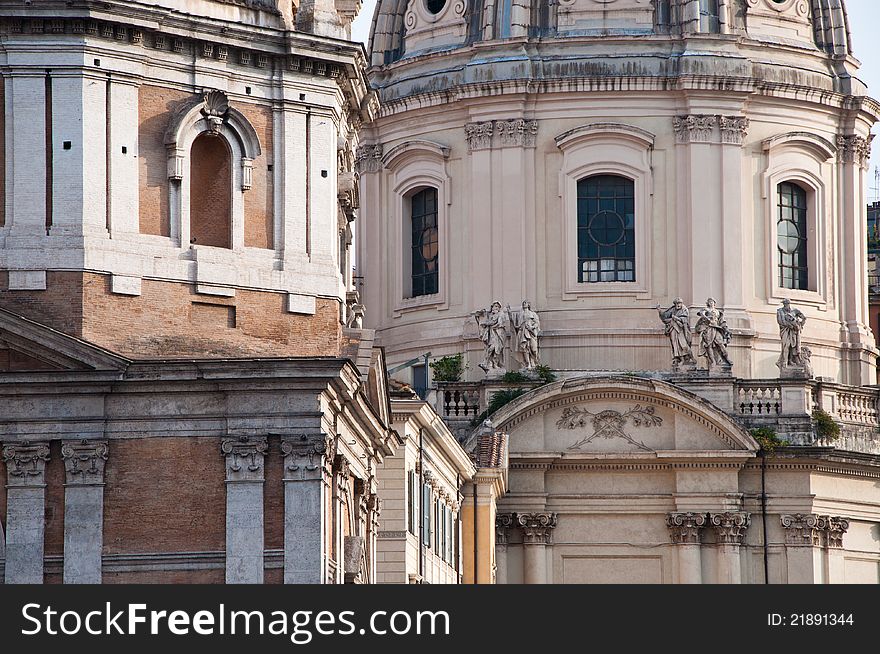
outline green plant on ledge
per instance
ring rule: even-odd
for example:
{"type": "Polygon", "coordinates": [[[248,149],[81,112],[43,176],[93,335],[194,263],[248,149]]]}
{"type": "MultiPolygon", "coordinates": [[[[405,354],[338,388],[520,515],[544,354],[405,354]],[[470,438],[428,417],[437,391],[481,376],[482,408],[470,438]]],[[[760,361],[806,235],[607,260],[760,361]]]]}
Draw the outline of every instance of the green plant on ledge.
{"type": "Polygon", "coordinates": [[[506,384],[525,384],[531,382],[531,378],[522,372],[516,371],[511,371],[506,373],[502,376],[501,381],[506,384]]]}
{"type": "Polygon", "coordinates": [[[461,353],[456,355],[442,357],[434,361],[429,364],[433,372],[433,380],[437,382],[457,382],[461,380],[465,367],[464,358],[461,353]]]}
{"type": "Polygon", "coordinates": [[[483,423],[486,419],[511,402],[525,394],[529,390],[520,388],[518,389],[512,389],[495,392],[490,399],[487,410],[472,420],[471,425],[476,427],[483,423]]]}
{"type": "Polygon", "coordinates": [[[821,409],[817,409],[813,411],[812,417],[816,424],[816,430],[819,439],[830,442],[836,441],[840,436],[841,431],[840,427],[828,413],[821,409]]]}
{"type": "Polygon", "coordinates": [[[557,376],[548,365],[540,365],[535,368],[537,374],[539,378],[543,384],[549,384],[554,382],[557,380],[557,376]]]}
{"type": "Polygon", "coordinates": [[[751,429],[750,433],[760,446],[763,451],[771,453],[779,447],[784,447],[791,444],[786,440],[780,439],[776,431],[768,427],[751,429]]]}

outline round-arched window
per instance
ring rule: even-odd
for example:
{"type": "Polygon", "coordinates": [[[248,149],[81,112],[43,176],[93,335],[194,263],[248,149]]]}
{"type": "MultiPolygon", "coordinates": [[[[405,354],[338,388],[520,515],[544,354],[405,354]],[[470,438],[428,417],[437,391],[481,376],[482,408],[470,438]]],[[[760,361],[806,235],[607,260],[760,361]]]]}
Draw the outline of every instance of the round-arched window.
{"type": "Polygon", "coordinates": [[[442,11],[446,4],[447,0],[425,0],[425,6],[429,12],[436,15],[442,11]]]}

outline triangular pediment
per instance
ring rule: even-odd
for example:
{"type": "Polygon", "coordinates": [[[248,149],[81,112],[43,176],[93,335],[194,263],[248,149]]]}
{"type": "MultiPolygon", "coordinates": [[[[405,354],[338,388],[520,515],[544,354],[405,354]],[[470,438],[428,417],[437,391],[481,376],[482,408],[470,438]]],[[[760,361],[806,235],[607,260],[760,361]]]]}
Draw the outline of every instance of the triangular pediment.
{"type": "Polygon", "coordinates": [[[0,372],[22,372],[100,370],[108,371],[125,369],[129,363],[127,359],[82,340],[69,336],[51,328],[0,308],[0,372]]]}

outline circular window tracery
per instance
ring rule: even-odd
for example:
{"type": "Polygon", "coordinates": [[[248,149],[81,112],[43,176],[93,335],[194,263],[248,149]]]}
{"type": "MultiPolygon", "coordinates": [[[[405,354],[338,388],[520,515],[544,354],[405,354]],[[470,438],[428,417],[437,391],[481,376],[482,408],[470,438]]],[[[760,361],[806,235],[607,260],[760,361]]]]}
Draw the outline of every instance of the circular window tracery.
{"type": "Polygon", "coordinates": [[[425,0],[425,5],[427,9],[430,13],[435,15],[440,13],[446,5],[447,0],[425,0]]]}

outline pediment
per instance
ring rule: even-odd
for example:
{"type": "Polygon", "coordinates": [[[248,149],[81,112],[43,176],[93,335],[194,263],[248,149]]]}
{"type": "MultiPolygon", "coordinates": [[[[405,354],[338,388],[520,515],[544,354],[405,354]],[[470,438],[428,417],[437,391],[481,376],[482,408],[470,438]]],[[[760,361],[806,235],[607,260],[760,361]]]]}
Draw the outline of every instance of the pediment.
{"type": "Polygon", "coordinates": [[[111,352],[0,308],[0,372],[76,371],[81,370],[124,370],[128,365],[128,360],[111,352]]]}
{"type": "Polygon", "coordinates": [[[582,378],[550,384],[520,398],[500,411],[493,419],[499,429],[509,434],[511,454],[549,452],[576,455],[656,454],[674,452],[756,452],[759,446],[742,427],[722,411],[705,400],[665,382],[632,378],[582,378]]]}

